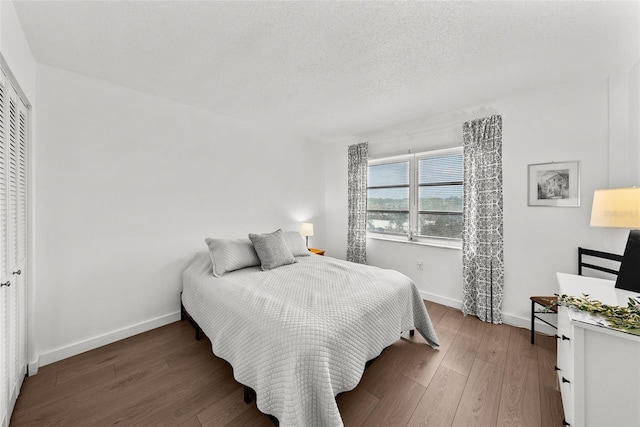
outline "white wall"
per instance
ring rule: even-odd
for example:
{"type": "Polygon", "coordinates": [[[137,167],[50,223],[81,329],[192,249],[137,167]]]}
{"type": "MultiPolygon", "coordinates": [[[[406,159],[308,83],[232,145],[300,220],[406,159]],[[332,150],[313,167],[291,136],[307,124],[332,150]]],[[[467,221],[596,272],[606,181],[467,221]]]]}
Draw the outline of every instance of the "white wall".
{"type": "Polygon", "coordinates": [[[35,61],[32,55],[20,23],[17,16],[13,2],[5,1],[0,1],[0,51],[7,62],[13,74],[21,88],[31,104],[35,103],[35,61]]]}
{"type": "Polygon", "coordinates": [[[629,129],[628,133],[629,137],[629,151],[628,155],[630,175],[629,185],[640,186],[640,59],[638,59],[630,69],[628,73],[628,84],[629,98],[628,119],[629,129]]]}
{"type": "MultiPolygon", "coordinates": [[[[627,234],[625,230],[589,228],[590,211],[594,189],[609,187],[609,135],[612,130],[609,123],[610,85],[606,77],[514,96],[491,103],[486,106],[414,121],[362,135],[350,141],[342,141],[327,148],[325,153],[327,224],[327,248],[334,253],[346,254],[346,146],[353,142],[370,141],[370,157],[402,153],[411,148],[413,152],[462,145],[461,125],[464,121],[497,113],[503,116],[504,247],[505,253],[505,288],[503,310],[506,323],[528,327],[531,294],[550,295],[557,292],[555,271],[577,272],[577,246],[619,253],[623,252],[627,234]],[[527,202],[527,164],[580,160],[581,206],[577,208],[528,207],[527,202]]],[[[460,250],[367,239],[367,258],[369,264],[396,269],[412,278],[427,299],[459,307],[462,299],[462,263],[460,250]],[[424,269],[421,273],[415,264],[417,260],[424,261],[424,269]]],[[[624,160],[612,166],[624,169],[628,167],[624,160]]],[[[610,107],[616,109],[627,107],[616,104],[610,107]]]]}
{"type": "Polygon", "coordinates": [[[614,188],[636,186],[640,185],[640,58],[627,70],[623,70],[609,76],[609,171],[609,177],[608,188],[614,188]]]}
{"type": "MultiPolygon", "coordinates": [[[[36,224],[35,282],[37,290],[33,315],[35,351],[42,365],[178,318],[181,272],[196,251],[205,251],[204,237],[244,237],[250,232],[269,232],[279,228],[298,230],[302,221],[315,222],[322,237],[324,195],[322,183],[311,168],[321,152],[315,146],[273,131],[48,66],[37,65],[37,93],[41,115],[37,126],[38,144],[34,165],[37,174],[35,185],[37,203],[36,224]]],[[[322,246],[319,236],[310,242],[322,246]]]]}

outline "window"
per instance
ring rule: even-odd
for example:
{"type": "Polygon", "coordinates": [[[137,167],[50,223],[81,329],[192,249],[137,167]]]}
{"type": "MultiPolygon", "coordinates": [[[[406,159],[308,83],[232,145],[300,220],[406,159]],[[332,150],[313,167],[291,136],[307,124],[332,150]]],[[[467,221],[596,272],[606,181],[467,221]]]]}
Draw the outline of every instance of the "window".
{"type": "Polygon", "coordinates": [[[390,234],[406,234],[408,230],[410,213],[410,172],[410,164],[408,160],[374,165],[369,165],[368,173],[367,206],[367,230],[390,234]]]}
{"type": "Polygon", "coordinates": [[[463,173],[463,159],[462,148],[454,148],[369,161],[368,178],[367,232],[395,238],[423,241],[436,241],[440,243],[460,241],[462,237],[463,173]]]}

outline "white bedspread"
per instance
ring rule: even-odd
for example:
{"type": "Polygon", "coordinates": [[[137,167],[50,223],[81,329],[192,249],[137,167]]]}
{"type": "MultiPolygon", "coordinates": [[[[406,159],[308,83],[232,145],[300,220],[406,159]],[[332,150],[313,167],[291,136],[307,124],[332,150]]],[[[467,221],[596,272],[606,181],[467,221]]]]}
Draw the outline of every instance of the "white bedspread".
{"type": "Polygon", "coordinates": [[[209,253],[197,253],[183,274],[183,305],[211,340],[213,353],[231,363],[236,381],[254,389],[257,395],[257,406],[263,412],[277,417],[281,426],[343,426],[335,399],[336,394],[354,389],[362,376],[366,362],[378,356],[382,350],[399,339],[401,332],[416,328],[433,348],[439,347],[437,337],[417,288],[409,278],[399,272],[361,265],[322,256],[297,257],[297,263],[266,271],[253,267],[226,274],[220,278],[213,277],[209,253]]]}

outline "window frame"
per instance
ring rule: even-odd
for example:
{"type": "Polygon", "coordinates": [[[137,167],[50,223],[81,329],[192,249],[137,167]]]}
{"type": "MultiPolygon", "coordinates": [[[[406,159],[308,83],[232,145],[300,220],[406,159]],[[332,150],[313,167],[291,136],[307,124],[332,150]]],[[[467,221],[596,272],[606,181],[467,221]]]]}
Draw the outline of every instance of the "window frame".
{"type": "MultiPolygon", "coordinates": [[[[370,159],[368,163],[368,167],[385,164],[396,163],[408,161],[409,165],[409,233],[401,234],[380,232],[367,229],[367,237],[377,239],[438,246],[460,249],[462,245],[462,239],[458,238],[431,236],[423,236],[418,234],[418,221],[419,215],[433,213],[437,214],[458,215],[462,216],[463,212],[457,213],[438,211],[420,211],[419,206],[419,192],[421,187],[449,185],[462,185],[464,197],[464,181],[445,181],[419,185],[419,160],[453,154],[463,154],[463,146],[457,147],[392,156],[370,159]]],[[[390,186],[375,186],[369,187],[367,184],[367,199],[369,189],[404,187],[396,185],[390,186]]],[[[367,206],[367,213],[372,212],[399,212],[404,213],[407,211],[400,211],[370,210],[367,206]]]]}

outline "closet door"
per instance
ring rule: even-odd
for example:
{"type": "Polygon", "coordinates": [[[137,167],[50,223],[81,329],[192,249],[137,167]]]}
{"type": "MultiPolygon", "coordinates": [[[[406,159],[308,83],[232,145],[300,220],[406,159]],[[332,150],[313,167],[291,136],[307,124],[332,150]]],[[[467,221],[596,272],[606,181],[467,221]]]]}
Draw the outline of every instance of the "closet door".
{"type": "Polygon", "coordinates": [[[8,426],[9,416],[9,374],[8,370],[9,364],[9,346],[8,327],[10,318],[9,314],[7,269],[6,262],[6,248],[7,244],[6,233],[6,167],[7,127],[7,115],[6,106],[7,102],[6,77],[0,69],[0,285],[0,329],[0,427],[8,426]]]}
{"type": "Polygon", "coordinates": [[[26,168],[27,159],[26,155],[28,135],[29,110],[22,100],[18,98],[18,140],[15,171],[17,188],[16,195],[16,209],[15,216],[16,228],[15,263],[11,271],[12,281],[16,285],[17,327],[17,356],[16,367],[18,374],[16,385],[16,399],[27,371],[27,313],[26,268],[27,228],[27,204],[26,185],[27,181],[26,168]]]}
{"type": "Polygon", "coordinates": [[[0,341],[2,345],[0,384],[1,391],[0,396],[0,427],[8,425],[13,407],[17,398],[26,372],[27,358],[27,326],[26,307],[27,299],[25,278],[26,252],[26,155],[28,132],[28,108],[6,76],[2,73],[0,81],[0,283],[0,306],[2,310],[0,330],[0,341]]]}

